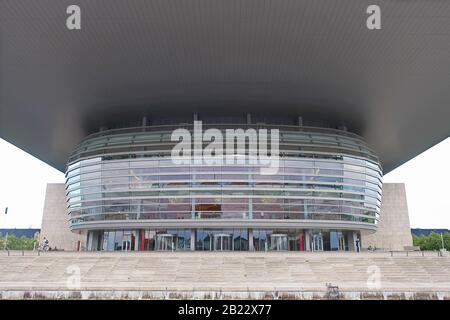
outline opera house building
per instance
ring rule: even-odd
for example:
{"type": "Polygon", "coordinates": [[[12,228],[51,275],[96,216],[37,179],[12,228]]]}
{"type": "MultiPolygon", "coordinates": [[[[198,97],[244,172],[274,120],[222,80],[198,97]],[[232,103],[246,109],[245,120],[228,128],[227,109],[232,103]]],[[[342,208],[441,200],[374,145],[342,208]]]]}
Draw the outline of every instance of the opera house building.
{"type": "Polygon", "coordinates": [[[382,183],[384,175],[450,136],[450,48],[448,18],[441,13],[450,10],[449,4],[442,1],[378,1],[381,24],[369,28],[368,2],[344,0],[332,5],[327,1],[187,0],[110,1],[78,0],[78,11],[69,16],[65,1],[2,1],[0,8],[0,137],[65,174],[65,183],[48,183],[43,212],[41,235],[49,240],[50,247],[61,250],[98,251],[360,251],[372,247],[397,251],[412,245],[405,185],[382,183]]]}

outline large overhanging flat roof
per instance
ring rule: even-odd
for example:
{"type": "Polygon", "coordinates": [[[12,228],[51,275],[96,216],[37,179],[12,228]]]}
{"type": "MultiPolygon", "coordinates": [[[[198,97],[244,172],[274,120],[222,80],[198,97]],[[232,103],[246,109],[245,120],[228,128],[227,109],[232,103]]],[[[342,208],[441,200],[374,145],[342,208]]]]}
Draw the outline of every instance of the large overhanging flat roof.
{"type": "Polygon", "coordinates": [[[0,137],[10,142],[60,170],[64,170],[66,160],[74,146],[86,135],[96,131],[100,127],[118,127],[128,117],[158,114],[256,113],[298,115],[307,118],[324,119],[336,125],[346,125],[348,129],[361,135],[377,150],[386,173],[449,136],[450,132],[450,0],[375,1],[381,8],[382,30],[366,29],[366,8],[374,1],[354,0],[139,0],[76,0],[0,0],[0,137]],[[73,1],[82,9],[82,29],[77,31],[66,30],[66,9],[73,1]]]}

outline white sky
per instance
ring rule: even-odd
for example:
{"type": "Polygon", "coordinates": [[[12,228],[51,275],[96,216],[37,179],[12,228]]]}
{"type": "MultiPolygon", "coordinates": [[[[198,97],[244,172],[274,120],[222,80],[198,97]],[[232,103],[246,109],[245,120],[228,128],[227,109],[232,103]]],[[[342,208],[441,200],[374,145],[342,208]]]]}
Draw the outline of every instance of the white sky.
{"type": "MultiPolygon", "coordinates": [[[[44,201],[46,184],[50,182],[64,182],[64,174],[5,141],[0,138],[0,228],[40,228],[44,201]],[[5,207],[9,207],[8,214],[4,214],[5,207]]],[[[447,139],[416,157],[385,176],[383,182],[405,182],[411,223],[411,227],[428,228],[450,228],[450,138],[447,139]]]]}

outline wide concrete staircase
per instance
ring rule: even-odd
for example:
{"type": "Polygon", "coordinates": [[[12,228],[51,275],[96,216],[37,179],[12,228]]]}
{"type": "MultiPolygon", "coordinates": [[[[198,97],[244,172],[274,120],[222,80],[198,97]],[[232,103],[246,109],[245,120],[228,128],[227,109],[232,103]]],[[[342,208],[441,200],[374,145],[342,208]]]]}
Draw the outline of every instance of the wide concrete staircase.
{"type": "Polygon", "coordinates": [[[166,297],[179,293],[188,297],[193,297],[197,294],[219,293],[223,294],[230,293],[232,297],[250,297],[250,292],[266,295],[277,295],[281,293],[296,292],[307,298],[307,294],[323,296],[329,293],[328,284],[338,287],[339,293],[358,294],[373,293],[379,294],[396,293],[415,295],[425,293],[440,297],[450,297],[450,257],[438,257],[436,253],[428,253],[423,256],[418,253],[408,256],[404,253],[397,253],[392,256],[388,253],[297,253],[207,252],[193,252],[179,253],[175,252],[121,253],[92,253],[48,252],[39,254],[28,252],[22,256],[22,252],[11,252],[9,256],[3,251],[0,255],[0,291],[3,298],[8,298],[15,292],[22,294],[26,292],[66,292],[71,291],[96,293],[108,291],[126,293],[128,298],[134,293],[141,292],[138,297],[142,298],[142,292],[158,292],[166,297]]]}

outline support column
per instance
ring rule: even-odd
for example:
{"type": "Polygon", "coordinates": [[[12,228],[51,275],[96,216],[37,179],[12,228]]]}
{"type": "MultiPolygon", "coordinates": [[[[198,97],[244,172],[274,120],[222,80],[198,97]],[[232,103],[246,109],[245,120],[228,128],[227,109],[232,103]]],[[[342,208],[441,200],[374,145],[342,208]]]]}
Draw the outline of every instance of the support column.
{"type": "Polygon", "coordinates": [[[132,231],[132,240],[134,236],[134,250],[132,251],[139,251],[140,234],[141,229],[136,231],[132,231]]]}
{"type": "Polygon", "coordinates": [[[347,241],[348,243],[349,251],[356,251],[356,241],[355,232],[349,232],[348,235],[347,241]]]}
{"type": "MultiPolygon", "coordinates": [[[[193,198],[191,198],[191,219],[196,219],[196,212],[195,210],[196,200],[193,196],[193,198]]],[[[196,185],[196,174],[194,173],[192,173],[192,181],[191,181],[193,186],[195,187],[196,185]]]]}
{"type": "Polygon", "coordinates": [[[196,234],[195,229],[191,229],[191,233],[190,248],[191,251],[195,251],[195,242],[196,244],[195,238],[196,234]]]}
{"type": "Polygon", "coordinates": [[[192,198],[191,201],[191,219],[196,219],[196,215],[195,206],[196,201],[195,198],[192,198]]]}
{"type": "Polygon", "coordinates": [[[310,230],[305,230],[305,251],[311,251],[311,234],[310,230]]]}
{"type": "Polygon", "coordinates": [[[138,232],[140,232],[140,249],[138,250],[142,251],[145,251],[145,231],[146,230],[142,229],[138,232]]]}
{"type": "Polygon", "coordinates": [[[253,229],[248,229],[249,245],[249,251],[254,251],[253,235],[253,229]]]}

